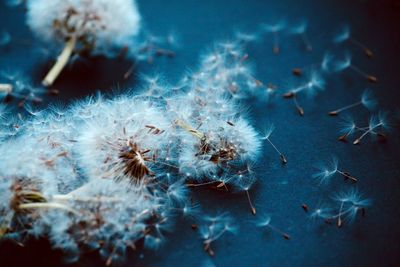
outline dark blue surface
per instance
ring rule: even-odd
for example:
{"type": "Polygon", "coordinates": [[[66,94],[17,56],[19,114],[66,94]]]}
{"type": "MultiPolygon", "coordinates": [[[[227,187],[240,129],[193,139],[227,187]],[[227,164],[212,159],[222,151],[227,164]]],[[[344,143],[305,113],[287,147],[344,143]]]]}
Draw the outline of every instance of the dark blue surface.
{"type": "MultiPolygon", "coordinates": [[[[48,102],[64,102],[94,93],[98,89],[109,93],[114,89],[140,88],[140,75],[161,74],[168,83],[175,83],[187,70],[196,69],[200,56],[215,42],[232,38],[235,29],[253,32],[262,23],[273,23],[283,18],[290,24],[304,18],[309,21],[308,35],[314,49],[311,53],[303,51],[299,37],[281,36],[281,54],[272,54],[272,40],[268,36],[249,47],[250,60],[255,64],[257,77],[266,83],[271,82],[284,91],[300,81],[290,73],[293,67],[304,67],[319,61],[326,50],[351,50],[355,64],[379,77],[379,84],[371,84],[349,71],[327,77],[327,89],[312,100],[301,99],[307,116],[299,117],[291,102],[278,97],[269,103],[252,99],[247,102],[254,125],[261,130],[267,121],[274,122],[276,129],[271,138],[286,155],[289,164],[282,166],[271,148],[266,145],[257,171],[259,180],[251,193],[259,214],[266,213],[272,215],[272,224],[287,231],[293,237],[288,241],[274,233],[254,227],[255,217],[250,214],[244,194],[233,195],[205,190],[195,190],[194,194],[206,212],[231,211],[240,228],[236,235],[226,235],[214,244],[216,254],[212,259],[203,251],[201,241],[188,222],[179,222],[174,231],[167,235],[167,243],[156,252],[146,251],[129,257],[126,266],[212,266],[211,261],[217,266],[400,266],[400,145],[398,120],[392,118],[393,126],[386,143],[368,141],[359,146],[337,142],[339,119],[326,116],[326,112],[356,100],[366,86],[372,88],[377,96],[381,109],[394,112],[399,108],[400,32],[400,7],[397,1],[292,1],[206,0],[168,1],[142,0],[139,5],[146,27],[156,34],[164,35],[172,30],[177,33],[181,44],[174,59],[158,59],[153,64],[141,63],[137,65],[135,76],[124,82],[121,74],[131,65],[129,61],[108,60],[100,58],[91,60],[89,65],[78,63],[76,67],[63,73],[55,86],[61,93],[58,97],[48,98],[48,102]],[[330,159],[331,155],[337,156],[343,169],[351,171],[359,180],[356,186],[373,202],[365,217],[340,228],[327,225],[321,221],[312,222],[299,205],[306,203],[312,208],[335,192],[353,186],[337,179],[326,186],[320,186],[312,179],[317,163],[330,159]],[[332,35],[344,22],[350,24],[356,37],[371,48],[376,56],[368,60],[359,49],[348,45],[332,45],[332,35]]],[[[0,49],[0,69],[19,69],[38,83],[49,65],[49,61],[36,52],[37,43],[24,22],[24,13],[21,7],[10,9],[0,4],[0,28],[9,31],[14,39],[29,41],[0,49]]],[[[48,257],[45,262],[56,260],[59,254],[50,253],[47,247],[35,245],[6,251],[1,249],[0,266],[12,265],[9,254],[22,255],[32,263],[40,262],[28,258],[48,257]],[[6,265],[1,264],[2,259],[7,259],[6,265]],[[33,255],[25,250],[35,251],[33,255]]],[[[361,108],[353,110],[354,117],[366,124],[369,113],[361,108]]],[[[76,266],[97,266],[91,259],[87,259],[76,266]]],[[[13,262],[22,264],[21,258],[13,262]]]]}

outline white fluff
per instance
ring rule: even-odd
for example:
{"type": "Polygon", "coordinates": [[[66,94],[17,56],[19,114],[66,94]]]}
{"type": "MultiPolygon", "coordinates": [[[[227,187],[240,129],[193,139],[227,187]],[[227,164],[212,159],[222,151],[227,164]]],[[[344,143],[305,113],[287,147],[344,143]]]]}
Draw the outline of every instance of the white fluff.
{"type": "Polygon", "coordinates": [[[62,42],[72,37],[76,37],[83,42],[90,42],[94,41],[95,49],[97,51],[115,46],[120,47],[125,45],[140,32],[140,15],[138,11],[134,0],[34,0],[28,1],[28,24],[33,31],[44,40],[48,42],[60,41],[62,42]]]}

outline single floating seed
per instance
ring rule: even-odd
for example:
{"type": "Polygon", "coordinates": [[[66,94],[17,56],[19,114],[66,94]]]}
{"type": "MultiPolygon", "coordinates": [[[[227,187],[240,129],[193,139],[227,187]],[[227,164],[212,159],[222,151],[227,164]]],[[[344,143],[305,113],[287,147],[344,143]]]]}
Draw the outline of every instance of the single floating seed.
{"type": "Polygon", "coordinates": [[[377,77],[376,77],[372,75],[368,75],[367,78],[369,82],[373,83],[377,83],[378,81],[377,77]]]}
{"type": "Polygon", "coordinates": [[[309,210],[308,206],[306,204],[302,204],[301,206],[305,212],[308,212],[309,210]]]}
{"type": "Polygon", "coordinates": [[[301,68],[294,68],[292,71],[293,75],[297,76],[301,76],[302,75],[302,71],[301,68]]]}

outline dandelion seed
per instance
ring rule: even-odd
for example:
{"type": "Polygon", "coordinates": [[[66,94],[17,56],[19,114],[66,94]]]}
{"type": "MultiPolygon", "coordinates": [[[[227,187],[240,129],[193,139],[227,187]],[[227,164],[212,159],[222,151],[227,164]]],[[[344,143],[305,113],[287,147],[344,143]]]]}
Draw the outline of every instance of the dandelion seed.
{"type": "Polygon", "coordinates": [[[297,76],[301,76],[302,75],[302,71],[301,68],[294,68],[292,71],[293,75],[297,76]]]}
{"type": "Polygon", "coordinates": [[[333,177],[337,174],[341,174],[345,179],[349,179],[354,182],[358,182],[358,179],[350,175],[348,172],[344,171],[338,169],[338,162],[337,158],[333,157],[332,156],[332,160],[329,164],[318,167],[319,171],[319,172],[313,175],[313,178],[320,180],[320,184],[325,183],[326,183],[333,177]]]}
{"type": "Polygon", "coordinates": [[[308,82],[295,88],[290,90],[287,92],[283,94],[283,97],[288,99],[292,99],[295,106],[297,110],[301,116],[304,116],[304,110],[302,106],[298,103],[297,96],[301,93],[305,93],[311,96],[315,95],[319,90],[324,90],[325,88],[325,82],[321,75],[316,72],[312,72],[310,78],[308,82]]]}
{"type": "Polygon", "coordinates": [[[308,25],[307,21],[304,20],[296,26],[291,29],[291,33],[294,34],[299,35],[307,51],[311,52],[312,50],[312,46],[306,33],[308,25]]]}
{"type": "Polygon", "coordinates": [[[331,215],[330,219],[337,219],[337,227],[341,227],[344,221],[352,222],[356,216],[359,212],[364,213],[366,208],[372,203],[369,199],[365,199],[356,189],[350,189],[352,190],[344,191],[339,193],[332,198],[339,203],[339,209],[337,214],[331,215]]]}
{"type": "Polygon", "coordinates": [[[353,144],[355,145],[360,144],[362,139],[366,136],[369,135],[378,136],[384,138],[385,138],[385,134],[379,131],[389,130],[389,124],[387,120],[387,113],[385,112],[379,112],[378,115],[372,115],[370,118],[368,127],[367,127],[361,136],[354,140],[353,144]]]}
{"type": "Polygon", "coordinates": [[[251,200],[251,198],[248,190],[245,190],[246,194],[250,207],[251,211],[253,215],[256,215],[256,209],[253,204],[251,200]]]}
{"type": "Polygon", "coordinates": [[[123,47],[130,39],[138,34],[140,17],[133,1],[121,0],[112,2],[102,1],[58,1],[57,4],[51,3],[47,0],[36,0],[28,2],[28,24],[32,30],[45,40],[49,42],[61,41],[65,42],[64,48],[54,65],[46,76],[43,81],[43,86],[51,86],[57,78],[74,53],[78,54],[82,50],[93,52],[105,52],[110,49],[109,45],[123,47]]]}
{"type": "Polygon", "coordinates": [[[344,25],[346,26],[343,26],[340,32],[335,36],[334,41],[336,43],[342,43],[348,41],[354,45],[362,49],[364,53],[368,58],[372,58],[374,54],[373,53],[371,50],[359,41],[353,38],[351,35],[350,27],[348,25],[344,25]]]}
{"type": "Polygon", "coordinates": [[[307,212],[309,211],[309,209],[307,205],[306,204],[302,204],[301,206],[304,211],[307,212]]]}
{"type": "Polygon", "coordinates": [[[233,224],[233,220],[228,213],[221,213],[215,216],[207,216],[203,219],[203,223],[199,225],[199,233],[203,240],[204,250],[211,256],[215,255],[211,245],[220,238],[226,233],[235,233],[237,229],[233,224]]]}
{"type": "Polygon", "coordinates": [[[264,215],[263,218],[260,219],[259,222],[256,223],[256,226],[262,228],[268,228],[273,231],[281,235],[284,239],[288,240],[290,239],[290,235],[287,233],[276,227],[271,224],[271,217],[268,215],[264,215]]]}
{"type": "Polygon", "coordinates": [[[336,116],[337,115],[341,112],[347,110],[361,105],[370,110],[374,108],[376,108],[375,107],[377,103],[375,99],[372,95],[372,91],[370,89],[366,89],[362,94],[360,100],[356,102],[346,106],[340,108],[335,110],[328,113],[328,115],[332,116],[336,116]]]}
{"type": "Polygon", "coordinates": [[[270,139],[270,137],[275,128],[273,124],[269,124],[269,125],[265,131],[264,135],[261,138],[261,140],[267,140],[269,143],[274,149],[278,154],[283,165],[287,163],[286,157],[280,151],[272,142],[270,139]]]}
{"type": "Polygon", "coordinates": [[[327,62],[324,67],[333,71],[341,71],[346,69],[350,69],[352,70],[366,79],[371,83],[377,83],[378,81],[377,77],[373,75],[371,75],[367,73],[352,63],[352,59],[350,54],[348,53],[341,59],[336,59],[335,61],[333,55],[332,58],[332,63],[328,64],[327,62]]]}
{"type": "Polygon", "coordinates": [[[280,53],[280,32],[285,28],[286,24],[286,22],[282,20],[275,24],[269,24],[271,25],[266,24],[262,25],[262,29],[264,32],[271,33],[273,36],[273,53],[278,54],[280,53]]]}

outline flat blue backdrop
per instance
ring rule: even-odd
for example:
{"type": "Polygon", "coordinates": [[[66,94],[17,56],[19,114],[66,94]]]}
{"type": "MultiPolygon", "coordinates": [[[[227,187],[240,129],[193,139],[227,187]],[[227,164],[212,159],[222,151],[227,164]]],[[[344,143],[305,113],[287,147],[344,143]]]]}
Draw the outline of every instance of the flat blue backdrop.
{"type": "MultiPolygon", "coordinates": [[[[249,0],[172,0],[166,1],[138,0],[146,28],[157,34],[164,35],[172,30],[177,34],[180,46],[173,59],[159,58],[152,64],[136,63],[134,75],[128,81],[121,78],[131,63],[127,60],[90,59],[89,64],[80,63],[65,71],[54,86],[61,91],[59,97],[46,98],[46,103],[65,103],[94,93],[98,90],[108,93],[140,87],[141,74],[161,74],[168,83],[175,83],[186,71],[197,68],[200,56],[215,42],[232,38],[235,30],[253,31],[262,23],[273,23],[284,18],[289,25],[304,18],[309,21],[308,36],[315,50],[310,53],[303,50],[300,39],[290,36],[281,36],[281,54],[272,54],[272,40],[267,36],[249,47],[250,58],[256,69],[257,77],[266,83],[270,82],[285,90],[302,80],[291,75],[292,68],[308,66],[319,61],[326,50],[350,50],[356,64],[379,78],[379,84],[370,84],[350,71],[328,77],[326,90],[312,100],[301,99],[307,114],[303,117],[298,116],[291,102],[278,97],[269,103],[254,99],[247,100],[253,124],[260,130],[268,120],[277,126],[271,138],[286,155],[289,164],[282,166],[271,147],[265,146],[258,170],[258,182],[252,192],[253,198],[259,214],[266,213],[272,215],[272,224],[287,231],[292,237],[289,241],[274,233],[253,227],[256,218],[250,214],[244,194],[231,195],[202,189],[193,192],[206,212],[230,211],[241,230],[235,235],[226,235],[214,244],[216,255],[211,258],[204,252],[197,232],[192,230],[188,222],[180,221],[174,231],[167,235],[167,242],[156,252],[146,251],[130,254],[125,266],[249,266],[400,266],[400,165],[399,121],[392,115],[393,128],[385,143],[368,141],[359,146],[337,142],[339,118],[327,117],[326,112],[355,100],[367,86],[372,88],[377,96],[381,108],[395,114],[399,107],[400,45],[400,1],[337,0],[315,1],[300,0],[263,1],[249,0]],[[316,164],[329,158],[336,154],[342,167],[360,179],[356,186],[374,203],[367,210],[366,217],[339,228],[318,221],[313,223],[299,205],[306,203],[312,208],[322,201],[328,201],[330,194],[353,186],[337,179],[327,186],[319,186],[312,178],[316,164]],[[370,47],[376,55],[373,59],[367,59],[360,50],[348,45],[334,46],[331,41],[333,34],[344,22],[350,24],[356,37],[370,47]]],[[[8,46],[0,48],[0,70],[20,70],[38,84],[51,63],[37,52],[38,43],[25,24],[23,7],[10,8],[0,3],[0,30],[7,30],[15,42],[8,46]]],[[[45,241],[31,242],[24,249],[9,243],[0,247],[0,266],[59,266],[59,252],[52,252],[45,241]]],[[[73,266],[102,266],[95,256],[89,256],[73,266]]],[[[368,113],[361,108],[353,111],[355,118],[367,123],[368,113]]]]}

